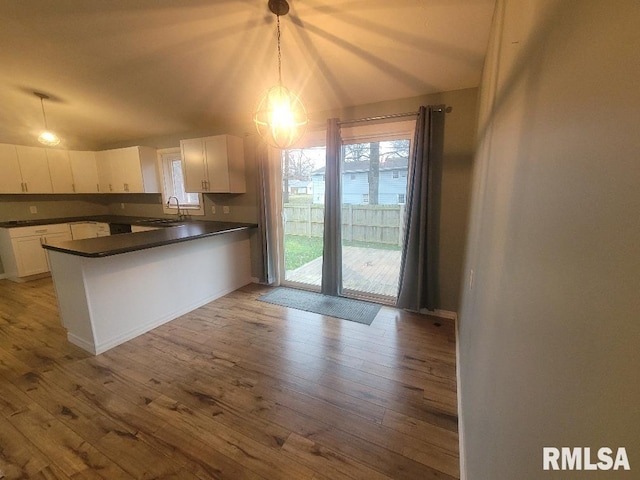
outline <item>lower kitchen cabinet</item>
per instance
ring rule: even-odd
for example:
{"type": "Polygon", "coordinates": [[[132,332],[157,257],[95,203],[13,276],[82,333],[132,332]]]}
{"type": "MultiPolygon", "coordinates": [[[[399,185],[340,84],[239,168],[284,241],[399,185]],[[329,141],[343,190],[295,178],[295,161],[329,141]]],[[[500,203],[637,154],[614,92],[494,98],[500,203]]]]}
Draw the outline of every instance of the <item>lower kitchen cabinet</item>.
{"type": "Polygon", "coordinates": [[[136,225],[132,225],[131,228],[131,232],[133,233],[147,231],[157,230],[163,227],[155,227],[136,225]]]}
{"type": "Polygon", "coordinates": [[[110,235],[110,231],[109,224],[100,222],[88,221],[83,222],[70,223],[71,234],[73,240],[101,237],[110,235]]]}
{"type": "Polygon", "coordinates": [[[46,252],[41,245],[48,240],[73,240],[69,224],[58,224],[0,229],[0,254],[5,272],[8,278],[15,281],[20,281],[32,276],[49,272],[50,268],[46,252]]]}

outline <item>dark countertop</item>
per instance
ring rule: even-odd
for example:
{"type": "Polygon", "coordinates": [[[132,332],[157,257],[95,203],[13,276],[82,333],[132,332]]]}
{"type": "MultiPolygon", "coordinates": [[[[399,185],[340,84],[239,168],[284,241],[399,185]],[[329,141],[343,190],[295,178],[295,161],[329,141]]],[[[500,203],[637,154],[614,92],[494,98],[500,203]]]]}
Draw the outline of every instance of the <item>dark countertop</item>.
{"type": "Polygon", "coordinates": [[[80,222],[94,222],[139,225],[151,225],[146,222],[150,219],[147,217],[123,216],[115,215],[98,215],[96,216],[68,217],[48,219],[10,221],[0,222],[0,228],[8,228],[43,225],[80,222]]]}
{"type": "MultiPolygon", "coordinates": [[[[164,227],[154,230],[132,233],[126,233],[102,237],[68,241],[53,241],[43,244],[43,248],[62,252],[74,255],[94,258],[103,257],[155,247],[238,231],[257,228],[257,224],[228,222],[206,221],[186,221],[184,225],[168,227],[164,227]]],[[[126,222],[114,221],[110,223],[130,223],[133,217],[119,217],[120,219],[127,218],[126,222]]],[[[47,223],[56,223],[48,220],[47,223]]],[[[69,223],[69,218],[64,221],[69,223]]]]}

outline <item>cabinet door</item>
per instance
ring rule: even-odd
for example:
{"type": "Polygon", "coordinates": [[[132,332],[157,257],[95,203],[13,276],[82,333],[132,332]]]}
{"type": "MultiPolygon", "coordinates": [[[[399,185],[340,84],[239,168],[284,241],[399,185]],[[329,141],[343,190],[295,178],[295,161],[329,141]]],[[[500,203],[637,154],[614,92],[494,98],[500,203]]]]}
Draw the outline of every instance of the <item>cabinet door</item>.
{"type": "MultiPolygon", "coordinates": [[[[73,240],[73,238],[70,229],[69,231],[57,233],[49,233],[45,235],[42,239],[43,242],[54,241],[52,240],[61,241],[69,241],[73,240]]],[[[47,265],[47,271],[51,271],[50,266],[48,255],[48,250],[42,249],[45,254],[45,257],[47,265]]]]}
{"type": "Polygon", "coordinates": [[[129,147],[108,151],[111,158],[112,176],[114,191],[136,193],[144,193],[144,189],[143,182],[139,148],[137,147],[129,147]]]}
{"type": "Polygon", "coordinates": [[[98,237],[109,236],[110,234],[110,229],[109,224],[99,222],[95,224],[96,226],[96,236],[98,237]]]}
{"type": "Polygon", "coordinates": [[[52,188],[54,193],[74,193],[74,187],[73,178],[69,156],[67,150],[46,149],[49,170],[51,178],[52,188]]]}
{"type": "Polygon", "coordinates": [[[244,148],[244,142],[243,138],[234,136],[227,136],[227,153],[229,173],[229,192],[234,193],[246,193],[246,180],[245,171],[244,148]]]}
{"type": "Polygon", "coordinates": [[[221,136],[208,137],[204,139],[205,153],[207,172],[208,185],[207,191],[220,193],[229,192],[229,174],[226,136],[220,135],[221,136]]]}
{"type": "Polygon", "coordinates": [[[108,150],[103,152],[106,156],[106,161],[109,165],[110,175],[110,182],[109,191],[116,193],[125,193],[125,171],[124,164],[127,157],[119,150],[108,150]]]}
{"type": "Polygon", "coordinates": [[[17,145],[16,149],[23,181],[26,193],[53,193],[46,152],[44,148],[32,147],[17,145]]]}
{"type": "Polygon", "coordinates": [[[153,227],[136,225],[132,225],[131,228],[132,233],[148,231],[157,230],[163,228],[161,227],[153,227]]]}
{"type": "Polygon", "coordinates": [[[2,173],[0,176],[0,193],[21,193],[23,190],[23,185],[17,153],[15,145],[5,144],[0,144],[0,164],[2,173]]]}
{"type": "MultiPolygon", "coordinates": [[[[71,231],[71,235],[73,240],[78,240],[97,237],[97,227],[95,223],[91,222],[84,222],[82,223],[78,223],[70,224],[71,231]]],[[[51,238],[48,234],[46,238],[51,238]]]]}
{"type": "Polygon", "coordinates": [[[219,136],[208,137],[204,139],[207,170],[207,191],[219,193],[246,193],[246,186],[244,170],[244,161],[243,138],[229,135],[221,135],[219,136]]]}
{"type": "Polygon", "coordinates": [[[45,251],[41,245],[41,235],[16,238],[12,239],[12,244],[17,265],[18,275],[20,277],[44,273],[49,271],[48,261],[45,251]]]}
{"type": "Polygon", "coordinates": [[[68,151],[75,190],[78,193],[96,193],[100,192],[98,172],[96,156],[95,152],[89,151],[68,151]]]}
{"type": "Polygon", "coordinates": [[[180,141],[184,170],[185,192],[202,192],[207,191],[205,187],[205,183],[207,179],[206,174],[206,169],[204,155],[203,139],[199,138],[180,141]]]}
{"type": "Polygon", "coordinates": [[[108,151],[99,151],[95,152],[97,169],[99,182],[100,192],[105,193],[109,193],[114,191],[113,186],[111,163],[108,151]]]}

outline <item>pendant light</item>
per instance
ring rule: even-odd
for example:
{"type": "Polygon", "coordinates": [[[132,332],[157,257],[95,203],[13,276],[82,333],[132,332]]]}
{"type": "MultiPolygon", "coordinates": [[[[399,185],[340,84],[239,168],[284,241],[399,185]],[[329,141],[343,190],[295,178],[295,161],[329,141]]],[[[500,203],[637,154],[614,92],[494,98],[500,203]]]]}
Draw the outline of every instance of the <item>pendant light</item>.
{"type": "Polygon", "coordinates": [[[281,149],[286,149],[294,143],[304,134],[308,121],[308,116],[300,98],[282,84],[280,30],[280,16],[286,15],[289,11],[289,6],[286,0],[269,0],[268,4],[270,11],[276,15],[277,31],[278,65],[278,84],[266,90],[259,99],[254,116],[254,121],[258,131],[268,144],[281,149]]]}
{"type": "Polygon", "coordinates": [[[45,111],[44,106],[44,99],[49,99],[50,97],[45,94],[37,92],[34,92],[35,95],[40,98],[45,129],[38,137],[38,141],[43,144],[47,146],[54,146],[60,144],[60,138],[54,133],[48,129],[45,111]]]}

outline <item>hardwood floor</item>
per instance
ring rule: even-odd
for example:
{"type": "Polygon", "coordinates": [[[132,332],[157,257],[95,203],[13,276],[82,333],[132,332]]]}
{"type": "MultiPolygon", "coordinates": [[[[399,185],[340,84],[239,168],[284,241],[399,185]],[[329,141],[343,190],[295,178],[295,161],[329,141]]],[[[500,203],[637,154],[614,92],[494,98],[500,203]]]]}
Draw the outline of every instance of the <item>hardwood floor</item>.
{"type": "Polygon", "coordinates": [[[268,288],[252,284],[95,358],[68,343],[60,322],[51,278],[22,284],[0,281],[0,478],[50,478],[303,479],[450,479],[459,477],[456,398],[454,328],[452,322],[405,313],[384,306],[370,327],[256,301],[268,288]]]}

